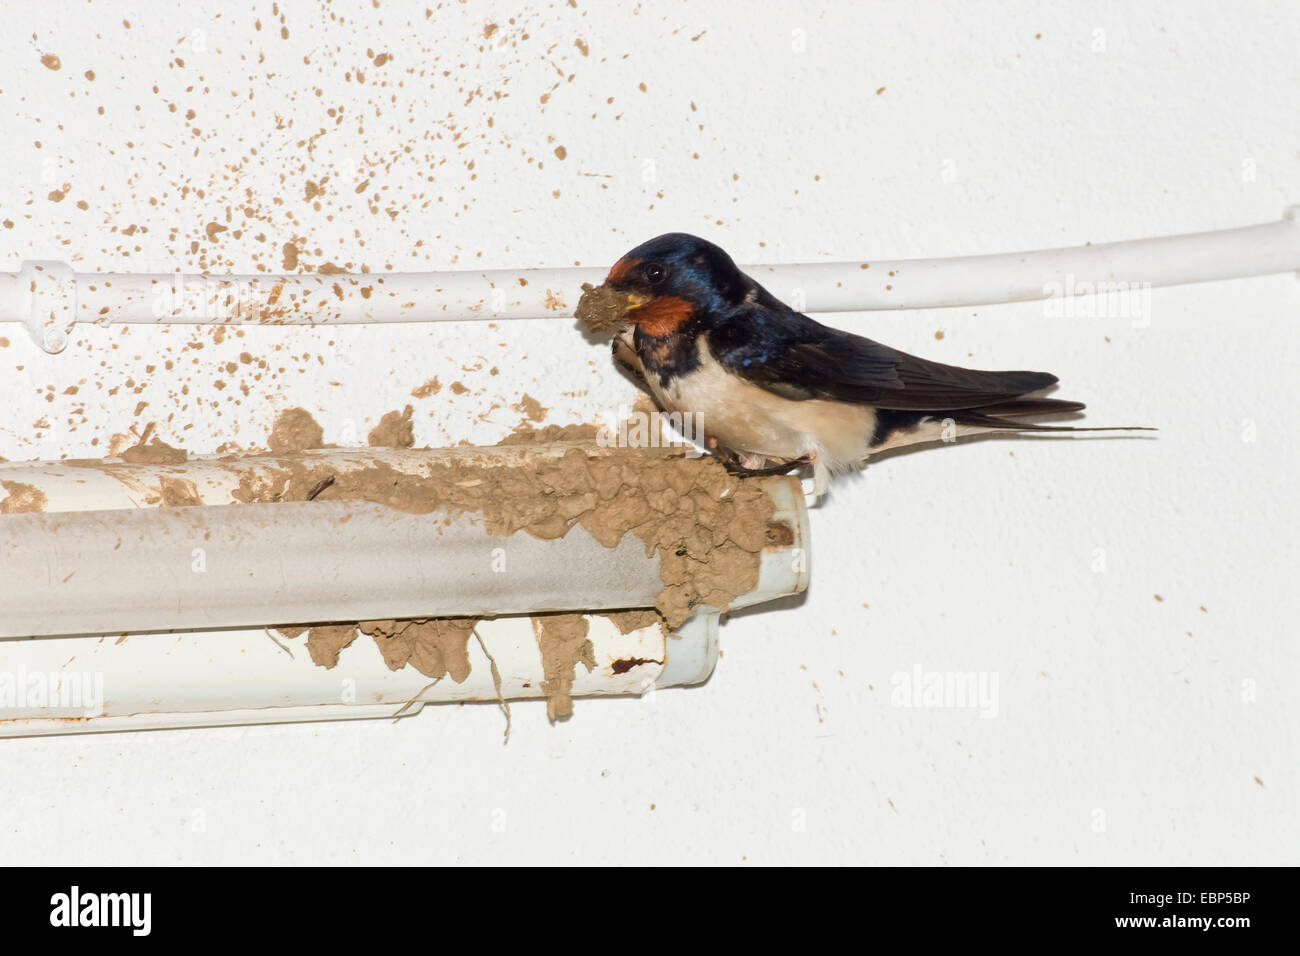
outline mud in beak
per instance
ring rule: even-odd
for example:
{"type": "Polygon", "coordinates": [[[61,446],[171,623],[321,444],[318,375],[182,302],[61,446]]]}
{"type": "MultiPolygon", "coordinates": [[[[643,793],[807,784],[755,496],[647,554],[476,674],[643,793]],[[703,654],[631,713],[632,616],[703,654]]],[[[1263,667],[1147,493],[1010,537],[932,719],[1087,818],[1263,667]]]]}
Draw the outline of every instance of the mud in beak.
{"type": "Polygon", "coordinates": [[[650,301],[652,297],[619,292],[606,283],[599,286],[584,285],[575,315],[580,324],[592,332],[601,333],[621,327],[629,321],[628,314],[650,301]]]}

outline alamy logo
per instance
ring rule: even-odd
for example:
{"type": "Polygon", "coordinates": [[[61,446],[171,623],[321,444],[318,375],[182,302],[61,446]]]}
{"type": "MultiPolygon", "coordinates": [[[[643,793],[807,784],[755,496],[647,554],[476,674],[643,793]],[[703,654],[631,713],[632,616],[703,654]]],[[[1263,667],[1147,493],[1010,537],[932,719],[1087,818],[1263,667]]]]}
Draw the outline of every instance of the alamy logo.
{"type": "Polygon", "coordinates": [[[896,707],[950,709],[977,709],[983,719],[996,717],[999,711],[998,696],[999,676],[997,672],[924,671],[918,662],[911,672],[897,671],[891,677],[891,704],[896,707]]]}
{"type": "Polygon", "coordinates": [[[633,409],[626,404],[618,408],[617,423],[613,428],[602,426],[597,433],[597,445],[604,447],[638,448],[685,447],[687,457],[698,457],[703,454],[701,446],[705,437],[701,413],[683,412],[647,412],[633,409]]]}
{"type": "Polygon", "coordinates": [[[1142,329],[1150,326],[1151,310],[1151,283],[1131,281],[1097,281],[1079,280],[1072,274],[1066,274],[1063,281],[1050,281],[1043,286],[1045,316],[1049,318],[1128,318],[1135,329],[1142,329]]]}
{"type": "MultiPolygon", "coordinates": [[[[88,717],[102,716],[104,709],[103,672],[49,671],[29,671],[21,663],[16,671],[0,671],[0,711],[60,712],[57,716],[73,715],[88,717]]],[[[56,716],[56,714],[44,713],[39,716],[56,716]]]]}
{"type": "Polygon", "coordinates": [[[151,929],[151,893],[82,893],[77,885],[73,885],[69,893],[56,893],[51,898],[50,925],[56,927],[130,927],[134,936],[149,936],[151,929]]]}

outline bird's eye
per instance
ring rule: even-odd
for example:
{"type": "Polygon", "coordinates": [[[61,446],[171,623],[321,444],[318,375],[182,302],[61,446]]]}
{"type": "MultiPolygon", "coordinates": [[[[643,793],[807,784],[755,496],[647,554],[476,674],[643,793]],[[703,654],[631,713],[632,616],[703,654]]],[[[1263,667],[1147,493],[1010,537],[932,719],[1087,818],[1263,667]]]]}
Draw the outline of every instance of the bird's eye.
{"type": "Polygon", "coordinates": [[[650,284],[657,284],[665,278],[666,274],[666,270],[664,266],[658,263],[650,263],[644,267],[643,273],[646,281],[650,284]]]}

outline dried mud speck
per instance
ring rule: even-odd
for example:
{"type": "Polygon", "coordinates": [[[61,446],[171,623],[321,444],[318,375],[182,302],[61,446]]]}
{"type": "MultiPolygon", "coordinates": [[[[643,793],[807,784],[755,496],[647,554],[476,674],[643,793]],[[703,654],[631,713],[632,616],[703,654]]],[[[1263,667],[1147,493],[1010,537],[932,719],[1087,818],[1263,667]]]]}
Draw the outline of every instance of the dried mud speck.
{"type": "Polygon", "coordinates": [[[437,377],[428,380],[421,385],[414,388],[411,392],[412,397],[423,399],[438,394],[443,387],[437,377]]]}
{"type": "Polygon", "coordinates": [[[7,494],[0,502],[0,514],[14,514],[43,512],[47,503],[47,498],[43,491],[32,485],[26,483],[10,481],[0,481],[0,485],[7,494]]]}

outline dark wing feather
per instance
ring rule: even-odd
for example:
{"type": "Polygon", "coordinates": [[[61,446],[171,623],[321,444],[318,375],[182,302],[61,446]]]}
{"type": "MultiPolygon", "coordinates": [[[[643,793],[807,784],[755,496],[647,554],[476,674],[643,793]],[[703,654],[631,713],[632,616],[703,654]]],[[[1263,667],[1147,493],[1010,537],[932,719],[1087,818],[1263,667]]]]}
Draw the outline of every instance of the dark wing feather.
{"type": "Polygon", "coordinates": [[[707,331],[712,355],[731,372],[766,390],[793,400],[824,399],[865,404],[887,409],[930,411],[983,407],[1012,399],[1057,383],[1054,374],[1026,371],[980,371],[941,364],[904,353],[866,338],[825,326],[799,313],[760,305],[733,314],[707,331]]]}

